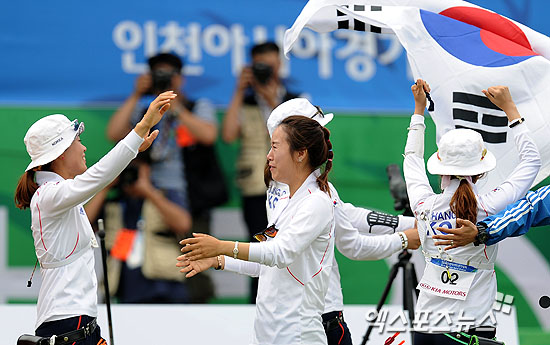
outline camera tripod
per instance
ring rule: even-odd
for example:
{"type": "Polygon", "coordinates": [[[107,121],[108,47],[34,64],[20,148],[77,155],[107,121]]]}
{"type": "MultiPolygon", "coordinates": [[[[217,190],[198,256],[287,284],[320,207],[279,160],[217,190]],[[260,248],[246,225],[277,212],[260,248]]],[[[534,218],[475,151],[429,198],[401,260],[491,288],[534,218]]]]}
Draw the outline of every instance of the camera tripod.
{"type": "MultiPolygon", "coordinates": [[[[410,323],[414,320],[414,310],[415,298],[418,298],[418,292],[416,289],[418,282],[415,270],[414,265],[410,260],[412,254],[405,249],[399,254],[397,262],[391,268],[388,280],[382,295],[376,307],[377,314],[379,313],[383,304],[385,303],[393,282],[398,274],[399,268],[403,268],[403,309],[408,311],[410,323]]],[[[372,322],[368,327],[362,341],[361,345],[365,345],[369,339],[373,326],[372,322]]]]}

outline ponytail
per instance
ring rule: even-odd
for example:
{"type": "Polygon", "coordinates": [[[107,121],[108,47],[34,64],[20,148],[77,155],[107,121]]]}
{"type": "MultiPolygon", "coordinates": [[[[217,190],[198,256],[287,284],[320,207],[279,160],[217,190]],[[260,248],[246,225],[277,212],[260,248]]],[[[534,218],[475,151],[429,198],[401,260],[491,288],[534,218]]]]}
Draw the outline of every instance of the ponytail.
{"type": "Polygon", "coordinates": [[[30,203],[32,198],[38,187],[37,183],[34,181],[35,171],[31,170],[25,172],[20,178],[16,188],[15,195],[14,199],[16,207],[23,210],[30,207],[30,203]]]}
{"type": "Polygon", "coordinates": [[[472,188],[469,183],[466,179],[461,179],[458,187],[452,197],[449,205],[451,210],[456,216],[458,218],[469,220],[475,224],[477,221],[477,200],[472,188]]]}
{"type": "Polygon", "coordinates": [[[267,160],[264,167],[264,182],[267,188],[268,187],[269,189],[269,185],[272,180],[272,175],[269,166],[269,160],[267,160]]]}
{"type": "Polygon", "coordinates": [[[323,131],[326,147],[327,157],[324,169],[320,176],[316,180],[320,188],[323,192],[328,193],[331,197],[330,189],[328,183],[328,174],[332,168],[333,153],[332,146],[330,139],[330,132],[326,127],[321,127],[323,131]]]}

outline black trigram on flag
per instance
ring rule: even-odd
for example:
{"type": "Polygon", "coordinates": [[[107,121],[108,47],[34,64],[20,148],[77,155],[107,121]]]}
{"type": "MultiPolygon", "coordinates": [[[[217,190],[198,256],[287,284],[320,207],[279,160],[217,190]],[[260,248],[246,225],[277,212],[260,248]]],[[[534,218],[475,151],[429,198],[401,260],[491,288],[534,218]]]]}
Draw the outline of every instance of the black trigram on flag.
{"type": "MultiPolygon", "coordinates": [[[[369,31],[375,33],[381,33],[381,28],[376,26],[370,25],[357,19],[353,19],[353,27],[350,27],[350,23],[351,19],[344,13],[338,10],[337,9],[338,25],[338,29],[352,29],[356,31],[369,31]]],[[[354,12],[365,12],[367,7],[370,7],[370,11],[381,11],[383,7],[379,6],[352,5],[354,6],[352,8],[354,12]]],[[[350,8],[350,5],[342,5],[342,7],[350,8]]]]}
{"type": "Polygon", "coordinates": [[[453,119],[455,124],[455,128],[465,128],[474,130],[482,135],[484,142],[493,144],[506,143],[507,137],[506,127],[508,123],[508,119],[503,111],[495,105],[487,98],[483,96],[461,92],[453,92],[453,119]],[[492,114],[485,113],[488,109],[492,114]],[[461,124],[457,124],[457,120],[460,120],[461,124]]]}

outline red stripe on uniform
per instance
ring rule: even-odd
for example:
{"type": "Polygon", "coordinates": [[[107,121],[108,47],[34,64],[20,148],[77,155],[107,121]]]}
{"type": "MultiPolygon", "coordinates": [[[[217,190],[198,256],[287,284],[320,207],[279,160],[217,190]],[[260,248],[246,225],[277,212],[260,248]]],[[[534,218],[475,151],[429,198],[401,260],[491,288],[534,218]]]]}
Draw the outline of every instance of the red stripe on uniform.
{"type": "MultiPolygon", "coordinates": [[[[79,319],[78,324],[76,329],[78,330],[80,328],[81,320],[82,316],[79,316],[79,319]]],[[[73,342],[72,345],[75,345],[76,343],[77,342],[73,342]]]]}
{"type": "Polygon", "coordinates": [[[304,285],[299,279],[294,276],[288,267],[287,266],[287,270],[294,279],[299,282],[302,286],[304,285]]]}
{"type": "Polygon", "coordinates": [[[47,251],[47,249],[44,242],[43,237],[42,226],[41,219],[41,215],[40,210],[38,205],[37,203],[37,207],[39,215],[40,232],[41,236],[41,240],[45,250],[47,251]]]}
{"type": "Polygon", "coordinates": [[[345,333],[344,327],[343,327],[342,323],[339,322],[339,326],[340,326],[342,330],[342,334],[338,342],[338,344],[340,344],[342,340],[345,333]]]}
{"type": "Polygon", "coordinates": [[[321,259],[320,263],[321,265],[324,260],[324,258],[328,249],[330,245],[330,240],[332,236],[332,230],[329,234],[329,243],[328,243],[323,255],[322,260],[321,259]]]}
{"type": "Polygon", "coordinates": [[[478,197],[477,200],[478,198],[479,203],[483,209],[486,214],[487,218],[489,215],[483,204],[482,205],[481,200],[480,202],[478,197]]]}
{"type": "Polygon", "coordinates": [[[66,259],[71,256],[74,252],[76,248],[79,241],[79,233],[77,233],[77,239],[74,247],[71,253],[67,256],[66,256],[65,260],[66,259]]]}
{"type": "MultiPolygon", "coordinates": [[[[329,234],[329,243],[328,243],[323,255],[323,256],[319,264],[321,265],[324,260],[325,255],[326,257],[326,252],[327,252],[330,245],[330,240],[332,236],[332,230],[329,234]]],[[[321,272],[322,268],[322,266],[319,271],[312,276],[312,278],[314,277],[321,272]]]]}
{"type": "Polygon", "coordinates": [[[312,279],[314,277],[321,272],[323,267],[321,267],[319,271],[312,276],[312,279]]]}

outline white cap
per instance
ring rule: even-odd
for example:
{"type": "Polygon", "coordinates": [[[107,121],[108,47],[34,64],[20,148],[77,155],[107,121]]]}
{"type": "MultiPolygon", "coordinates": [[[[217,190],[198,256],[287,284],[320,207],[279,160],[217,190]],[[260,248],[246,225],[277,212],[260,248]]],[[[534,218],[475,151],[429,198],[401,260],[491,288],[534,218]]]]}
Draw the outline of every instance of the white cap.
{"type": "Polygon", "coordinates": [[[322,126],[324,126],[332,120],[334,116],[332,113],[324,114],[320,111],[320,108],[314,106],[306,98],[294,98],[281,104],[272,111],[267,122],[267,128],[271,137],[276,127],[287,117],[296,115],[309,117],[317,121],[322,126]]]}
{"type": "Polygon", "coordinates": [[[60,156],[72,143],[76,137],[84,131],[84,123],[80,123],[78,120],[70,121],[65,115],[59,114],[54,114],[42,118],[35,122],[28,130],[24,138],[24,142],[28,153],[32,160],[25,171],[51,162],[60,156]]]}
{"type": "Polygon", "coordinates": [[[476,131],[469,129],[455,129],[449,131],[442,136],[438,145],[438,151],[431,156],[427,163],[428,170],[431,174],[446,175],[472,176],[484,173],[493,170],[496,166],[496,159],[494,155],[486,149],[481,135],[476,131]]]}

